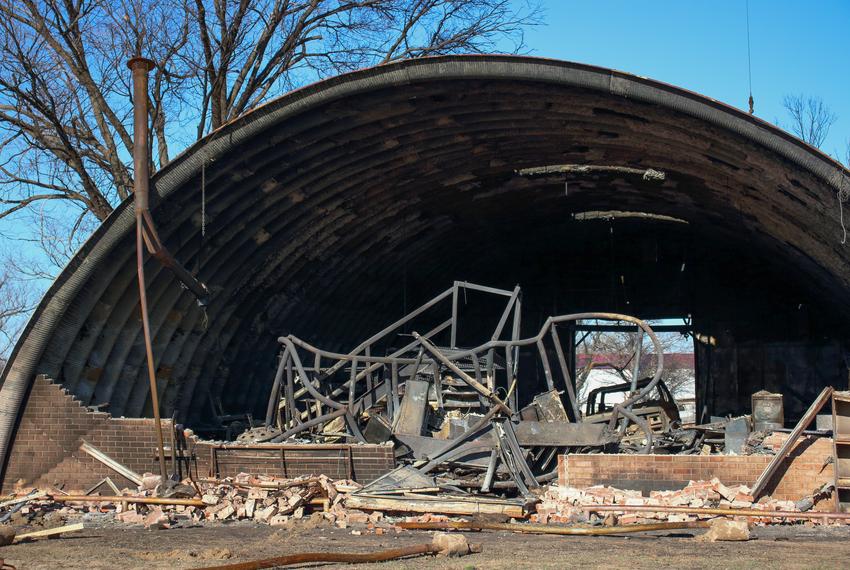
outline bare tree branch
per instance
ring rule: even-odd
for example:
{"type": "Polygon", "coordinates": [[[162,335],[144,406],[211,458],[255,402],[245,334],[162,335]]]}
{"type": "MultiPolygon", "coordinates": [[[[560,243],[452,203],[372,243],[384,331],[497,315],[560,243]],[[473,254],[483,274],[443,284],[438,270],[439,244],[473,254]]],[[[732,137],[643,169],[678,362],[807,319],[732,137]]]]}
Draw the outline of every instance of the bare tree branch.
{"type": "Polygon", "coordinates": [[[801,95],[786,95],[783,101],[783,105],[788,113],[791,120],[790,128],[794,134],[807,143],[819,149],[826,139],[830,129],[837,120],[837,116],[824,103],[819,97],[801,95]]]}
{"type": "Polygon", "coordinates": [[[126,61],[140,55],[153,61],[148,102],[153,170],[168,164],[174,149],[178,150],[276,95],[328,75],[398,59],[440,54],[522,50],[524,29],[541,21],[537,1],[491,0],[0,0],[0,219],[31,215],[33,232],[26,239],[45,251],[46,268],[18,266],[21,275],[39,279],[51,277],[66,260],[67,251],[132,192],[132,91],[126,61]]]}

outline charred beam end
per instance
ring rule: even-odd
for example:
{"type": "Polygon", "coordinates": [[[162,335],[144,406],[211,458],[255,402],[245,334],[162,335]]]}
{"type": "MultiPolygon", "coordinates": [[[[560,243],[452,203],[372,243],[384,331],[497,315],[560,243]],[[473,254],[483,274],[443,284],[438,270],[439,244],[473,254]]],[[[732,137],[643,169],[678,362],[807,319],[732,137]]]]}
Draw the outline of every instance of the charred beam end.
{"type": "Polygon", "coordinates": [[[650,168],[644,169],[635,168],[612,165],[591,165],[566,164],[562,165],[553,165],[520,169],[515,171],[518,175],[528,177],[543,177],[561,174],[584,175],[617,175],[640,176],[643,180],[655,182],[664,182],[666,179],[666,173],[662,171],[650,168]]]}

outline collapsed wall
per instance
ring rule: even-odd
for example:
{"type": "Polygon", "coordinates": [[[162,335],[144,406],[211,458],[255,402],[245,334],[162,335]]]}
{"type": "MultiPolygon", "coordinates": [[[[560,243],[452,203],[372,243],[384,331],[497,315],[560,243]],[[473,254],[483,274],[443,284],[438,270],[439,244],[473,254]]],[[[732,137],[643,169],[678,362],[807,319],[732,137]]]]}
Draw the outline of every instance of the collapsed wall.
{"type": "MultiPolygon", "coordinates": [[[[80,490],[89,489],[108,476],[119,488],[135,488],[136,484],[81,450],[81,443],[85,441],[138,474],[159,473],[157,444],[153,421],[149,418],[116,418],[107,413],[89,410],[59,385],[40,375],[33,384],[27,409],[21,421],[16,445],[0,489],[8,493],[17,485],[28,487],[53,487],[80,490]]],[[[268,445],[247,447],[230,443],[206,441],[194,437],[189,445],[196,477],[232,477],[242,472],[288,477],[296,477],[321,473],[337,479],[350,479],[366,483],[394,468],[393,449],[388,445],[268,445]]],[[[171,420],[162,420],[165,434],[171,432],[171,420]]],[[[166,459],[171,460],[171,445],[166,448],[166,459]]]]}

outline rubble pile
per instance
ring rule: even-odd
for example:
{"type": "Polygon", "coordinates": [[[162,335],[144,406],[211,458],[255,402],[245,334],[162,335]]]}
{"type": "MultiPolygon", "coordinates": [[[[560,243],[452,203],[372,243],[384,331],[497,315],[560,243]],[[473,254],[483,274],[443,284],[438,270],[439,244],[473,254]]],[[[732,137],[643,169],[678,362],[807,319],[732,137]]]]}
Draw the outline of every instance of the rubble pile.
{"type": "MultiPolygon", "coordinates": [[[[749,509],[765,512],[765,516],[747,517],[753,522],[759,524],[783,523],[787,518],[768,515],[771,511],[802,512],[807,508],[800,509],[800,503],[764,496],[756,501],[746,485],[725,486],[718,478],[708,481],[691,481],[684,489],[668,491],[651,491],[647,498],[640,491],[619,489],[602,485],[580,489],[553,485],[547,488],[529,521],[539,523],[559,523],[594,522],[596,515],[587,516],[593,511],[587,508],[596,505],[622,505],[626,507],[645,506],[672,507],[749,509]]],[[[718,516],[710,513],[695,514],[645,510],[634,512],[623,511],[617,513],[616,522],[621,525],[656,522],[656,521],[683,522],[709,519],[718,516]]]]}
{"type": "MultiPolygon", "coordinates": [[[[236,477],[198,483],[201,494],[199,501],[195,492],[172,494],[172,498],[189,498],[194,496],[198,505],[168,504],[144,504],[104,497],[104,501],[97,501],[95,496],[87,497],[89,502],[61,501],[68,493],[57,491],[40,492],[20,510],[21,517],[38,518],[51,511],[62,515],[70,515],[88,512],[113,514],[116,520],[124,523],[163,528],[182,523],[190,525],[206,521],[252,520],[263,524],[278,525],[302,518],[313,512],[320,512],[330,520],[344,519],[340,503],[345,494],[361,488],[356,482],[347,480],[333,481],[325,476],[286,479],[240,474],[236,477]]],[[[130,499],[156,497],[160,478],[145,473],[143,484],[133,490],[125,489],[120,494],[130,499]]],[[[29,489],[20,489],[16,495],[25,496],[33,491],[29,489]]],[[[176,487],[192,489],[190,480],[176,487]]]]}
{"type": "MultiPolygon", "coordinates": [[[[156,529],[203,524],[214,522],[248,521],[275,526],[288,525],[302,520],[323,521],[341,528],[357,527],[355,534],[368,533],[381,534],[394,528],[393,521],[400,520],[411,522],[442,522],[450,520],[447,516],[429,513],[417,516],[388,518],[380,511],[363,511],[344,506],[344,499],[363,486],[351,480],[332,480],[324,475],[291,479],[249,475],[242,473],[235,477],[197,482],[201,492],[200,499],[195,493],[171,496],[179,501],[184,498],[193,499],[198,505],[172,504],[146,504],[131,501],[140,498],[156,498],[158,491],[159,477],[145,473],[144,484],[135,489],[124,489],[118,497],[104,497],[100,502],[97,495],[87,496],[87,502],[62,501],[62,497],[76,494],[52,490],[19,489],[15,495],[21,499],[31,496],[22,507],[15,510],[13,519],[19,524],[45,519],[71,518],[89,513],[112,515],[116,522],[156,529]],[[120,496],[127,496],[128,502],[120,501],[120,496]]],[[[192,487],[187,479],[179,488],[192,487]]]]}

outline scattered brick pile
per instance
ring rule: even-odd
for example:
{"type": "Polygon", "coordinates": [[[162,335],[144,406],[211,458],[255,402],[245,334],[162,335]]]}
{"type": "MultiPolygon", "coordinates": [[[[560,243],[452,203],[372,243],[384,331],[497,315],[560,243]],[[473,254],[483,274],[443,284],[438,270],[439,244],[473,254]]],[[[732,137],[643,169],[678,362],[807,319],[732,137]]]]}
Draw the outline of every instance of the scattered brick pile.
{"type": "MultiPolygon", "coordinates": [[[[350,480],[332,480],[325,476],[285,479],[268,476],[254,476],[242,473],[232,478],[199,483],[203,506],[157,505],[111,501],[77,503],[61,503],[46,497],[30,501],[15,515],[27,519],[41,518],[49,513],[66,518],[88,513],[114,514],[114,520],[131,525],[143,525],[147,528],[162,528],[244,520],[275,526],[288,525],[301,519],[324,520],[341,528],[353,527],[353,534],[382,534],[390,530],[399,531],[392,521],[425,522],[448,521],[449,517],[429,514],[413,517],[387,519],[382,512],[365,512],[344,507],[343,500],[347,494],[359,489],[362,485],[350,480]]],[[[160,481],[159,476],[145,474],[142,485],[138,489],[122,491],[122,495],[138,497],[143,496],[156,496],[155,490],[160,481]]],[[[25,496],[33,489],[18,489],[16,496],[25,496]]],[[[47,490],[47,495],[62,496],[61,492],[47,490]]],[[[71,496],[82,492],[70,492],[71,496]]]]}
{"type": "MultiPolygon", "coordinates": [[[[710,481],[691,481],[684,489],[673,491],[652,491],[648,497],[643,497],[640,491],[625,490],[604,486],[594,486],[583,489],[551,485],[545,492],[537,506],[537,512],[530,517],[532,522],[545,523],[571,523],[588,521],[588,511],[580,507],[592,505],[663,506],[738,508],[771,511],[799,511],[793,501],[777,500],[767,496],[755,501],[746,485],[726,486],[716,478],[710,481]]],[[[659,521],[680,522],[711,518],[707,515],[641,511],[628,513],[624,511],[617,516],[617,524],[651,523],[659,521]]],[[[764,516],[750,519],[756,523],[773,523],[785,520],[776,517],[764,516]]]]}

